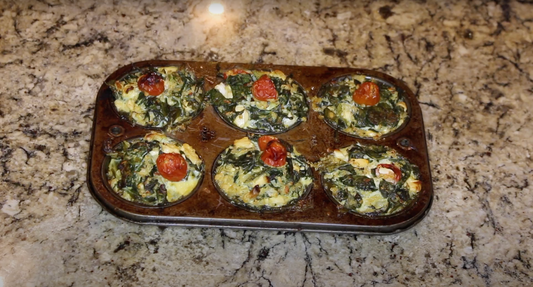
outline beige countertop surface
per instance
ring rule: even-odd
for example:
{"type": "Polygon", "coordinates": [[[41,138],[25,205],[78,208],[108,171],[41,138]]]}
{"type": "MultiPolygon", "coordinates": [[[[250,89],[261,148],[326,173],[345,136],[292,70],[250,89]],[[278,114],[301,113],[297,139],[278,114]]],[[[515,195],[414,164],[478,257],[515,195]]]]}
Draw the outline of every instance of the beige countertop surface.
{"type": "Polygon", "coordinates": [[[0,196],[0,286],[533,286],[533,204],[531,151],[533,84],[533,4],[529,1],[224,1],[225,11],[221,16],[208,13],[209,1],[43,1],[4,1],[0,3],[0,196]],[[125,222],[104,210],[89,193],[86,174],[96,93],[107,77],[118,68],[137,61],[153,59],[181,60],[362,68],[380,71],[404,81],[414,92],[422,109],[433,181],[434,201],[429,214],[415,227],[397,234],[381,236],[151,226],[125,222]]]}

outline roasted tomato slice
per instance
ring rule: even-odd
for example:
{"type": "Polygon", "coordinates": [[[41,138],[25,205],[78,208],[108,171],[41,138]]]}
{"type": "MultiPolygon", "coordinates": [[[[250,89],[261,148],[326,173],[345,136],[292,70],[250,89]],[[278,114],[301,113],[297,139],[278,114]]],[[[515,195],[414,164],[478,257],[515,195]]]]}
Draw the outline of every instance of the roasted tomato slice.
{"type": "Polygon", "coordinates": [[[380,100],[380,95],[379,86],[376,84],[372,82],[363,82],[359,87],[354,93],[353,96],[353,100],[358,104],[372,106],[377,104],[380,100]]]}
{"type": "Polygon", "coordinates": [[[377,176],[382,178],[387,181],[394,183],[396,183],[401,180],[402,176],[401,170],[395,165],[393,164],[378,164],[375,171],[377,176]]]}
{"type": "Polygon", "coordinates": [[[186,177],[187,171],[187,165],[186,161],[182,155],[177,153],[164,153],[159,155],[156,161],[157,168],[160,174],[166,179],[172,181],[179,181],[186,177]]]}
{"type": "Polygon", "coordinates": [[[140,90],[152,96],[157,96],[164,92],[165,87],[164,83],[164,79],[158,74],[154,72],[151,72],[145,75],[144,75],[139,78],[137,83],[140,90]]]}
{"type": "Polygon", "coordinates": [[[287,153],[287,149],[277,140],[271,140],[267,145],[265,149],[261,155],[261,160],[266,164],[275,167],[280,167],[286,164],[287,153]]]}
{"type": "Polygon", "coordinates": [[[275,141],[279,141],[276,137],[267,135],[263,135],[265,136],[261,136],[258,140],[258,144],[261,151],[263,151],[266,149],[269,142],[275,140],[275,141]]]}
{"type": "Polygon", "coordinates": [[[230,76],[240,74],[248,74],[248,72],[244,70],[238,69],[231,69],[233,70],[226,71],[224,74],[224,79],[226,79],[230,76]]]}
{"type": "Polygon", "coordinates": [[[252,93],[255,99],[260,101],[275,100],[278,98],[278,93],[273,82],[269,76],[265,74],[265,75],[261,76],[258,80],[253,83],[252,88],[252,93]]]}

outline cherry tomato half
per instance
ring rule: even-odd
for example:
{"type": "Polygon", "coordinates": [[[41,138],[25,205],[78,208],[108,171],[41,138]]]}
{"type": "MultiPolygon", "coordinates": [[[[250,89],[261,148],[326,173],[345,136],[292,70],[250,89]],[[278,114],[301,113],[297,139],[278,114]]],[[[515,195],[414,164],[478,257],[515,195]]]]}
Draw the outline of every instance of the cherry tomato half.
{"type": "Polygon", "coordinates": [[[166,179],[172,181],[179,181],[186,177],[187,171],[187,165],[186,161],[182,155],[177,153],[164,153],[159,155],[156,161],[157,168],[160,174],[166,179]]]}
{"type": "Polygon", "coordinates": [[[376,175],[380,176],[386,180],[390,182],[396,183],[397,182],[401,180],[402,176],[401,170],[395,165],[393,164],[378,164],[376,168],[376,175]],[[388,170],[392,171],[393,173],[392,175],[388,170]]]}
{"type": "Polygon", "coordinates": [[[353,96],[353,100],[358,104],[372,106],[377,104],[380,100],[380,95],[379,86],[376,84],[372,82],[363,82],[359,87],[354,93],[353,96]]]}
{"type": "Polygon", "coordinates": [[[261,155],[261,160],[266,164],[275,167],[280,167],[286,164],[287,152],[286,148],[277,140],[271,140],[267,145],[267,146],[261,155]]]}
{"type": "Polygon", "coordinates": [[[137,83],[140,90],[152,96],[157,96],[164,92],[165,87],[163,78],[158,74],[154,72],[151,72],[145,75],[144,75],[139,78],[137,83]]]}
{"type": "Polygon", "coordinates": [[[262,101],[266,101],[270,99],[272,99],[276,100],[278,97],[278,93],[273,82],[268,75],[264,74],[266,75],[261,76],[258,80],[253,83],[252,88],[252,93],[255,99],[262,101]]]}
{"type": "Polygon", "coordinates": [[[269,142],[275,140],[275,141],[279,141],[276,137],[267,135],[263,135],[265,136],[261,136],[258,140],[258,144],[261,151],[263,151],[266,149],[269,142]]]}

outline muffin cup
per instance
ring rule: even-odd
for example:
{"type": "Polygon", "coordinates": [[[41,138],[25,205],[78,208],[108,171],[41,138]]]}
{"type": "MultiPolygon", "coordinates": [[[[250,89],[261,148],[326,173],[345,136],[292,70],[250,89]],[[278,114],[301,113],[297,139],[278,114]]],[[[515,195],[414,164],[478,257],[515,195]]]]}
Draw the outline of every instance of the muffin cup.
{"type": "MultiPolygon", "coordinates": [[[[283,212],[290,212],[301,201],[310,193],[313,188],[313,182],[306,186],[305,190],[297,197],[288,201],[286,205],[280,206],[270,206],[266,205],[260,206],[255,206],[237,198],[233,198],[228,195],[226,190],[221,187],[215,179],[216,174],[219,166],[223,165],[222,161],[222,155],[228,150],[226,149],[219,154],[215,160],[211,173],[211,176],[213,180],[213,184],[219,193],[225,200],[238,207],[248,211],[255,212],[268,213],[283,212]]],[[[309,164],[306,169],[306,173],[311,177],[313,177],[313,172],[309,164]]],[[[290,147],[289,152],[292,150],[292,146],[288,143],[286,141],[280,140],[284,146],[290,147]]]]}
{"type": "MultiPolygon", "coordinates": [[[[205,175],[205,163],[201,160],[200,168],[196,171],[200,173],[197,182],[193,189],[183,196],[179,197],[177,200],[162,202],[155,204],[150,204],[139,200],[129,199],[125,198],[123,195],[119,194],[120,188],[118,191],[111,186],[110,181],[114,179],[109,177],[109,170],[110,162],[112,159],[112,153],[116,152],[118,147],[120,147],[125,141],[131,143],[129,144],[134,144],[139,142],[143,142],[144,137],[133,137],[120,142],[110,151],[107,154],[103,162],[102,171],[102,176],[105,180],[104,181],[105,186],[116,196],[120,199],[130,204],[138,205],[144,207],[152,207],[161,208],[170,206],[178,204],[186,200],[192,196],[198,189],[200,187],[205,175]]],[[[149,179],[155,180],[155,177],[146,176],[140,179],[150,180],[149,179]]],[[[180,145],[184,145],[180,140],[171,139],[180,145]]],[[[142,160],[143,162],[147,159],[144,156],[142,160]]],[[[164,182],[156,182],[161,184],[164,182]]]]}

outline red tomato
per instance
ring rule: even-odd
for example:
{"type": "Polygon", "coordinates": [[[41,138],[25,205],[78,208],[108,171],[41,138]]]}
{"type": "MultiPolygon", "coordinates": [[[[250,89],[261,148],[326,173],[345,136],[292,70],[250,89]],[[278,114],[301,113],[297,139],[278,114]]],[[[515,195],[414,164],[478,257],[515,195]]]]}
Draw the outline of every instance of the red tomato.
{"type": "Polygon", "coordinates": [[[243,74],[248,74],[248,72],[240,69],[234,69],[232,70],[226,71],[224,74],[224,79],[226,79],[230,76],[232,75],[243,74]]]}
{"type": "Polygon", "coordinates": [[[253,83],[252,88],[252,93],[255,99],[262,101],[266,101],[270,99],[272,99],[276,100],[278,97],[278,93],[273,82],[268,75],[264,74],[266,75],[261,76],[258,80],[253,83]]]}
{"type": "Polygon", "coordinates": [[[137,83],[140,90],[147,93],[152,96],[157,96],[164,92],[164,88],[165,90],[164,82],[163,78],[158,74],[154,72],[151,72],[147,74],[140,77],[137,83]]]}
{"type": "Polygon", "coordinates": [[[376,168],[376,175],[383,177],[384,179],[389,181],[395,183],[401,180],[402,176],[401,170],[395,165],[393,164],[378,164],[376,168]],[[389,174],[388,172],[384,172],[383,169],[387,170],[392,170],[393,174],[393,175],[389,174]]]}
{"type": "Polygon", "coordinates": [[[159,155],[156,161],[158,172],[166,179],[172,181],[179,181],[186,177],[187,171],[187,165],[186,161],[182,155],[177,153],[164,153],[159,155]]]}
{"type": "Polygon", "coordinates": [[[286,148],[277,140],[273,140],[268,143],[266,148],[261,155],[261,160],[266,164],[274,167],[278,167],[282,166],[286,164],[287,152],[286,148]]]}
{"type": "Polygon", "coordinates": [[[353,96],[353,100],[358,104],[371,106],[375,105],[380,102],[380,97],[379,86],[376,84],[372,82],[363,82],[359,87],[354,93],[353,96]]]}
{"type": "Polygon", "coordinates": [[[258,140],[258,144],[261,151],[263,151],[266,149],[269,142],[275,140],[275,141],[279,141],[276,137],[267,135],[263,135],[265,136],[261,136],[258,140]]]}

